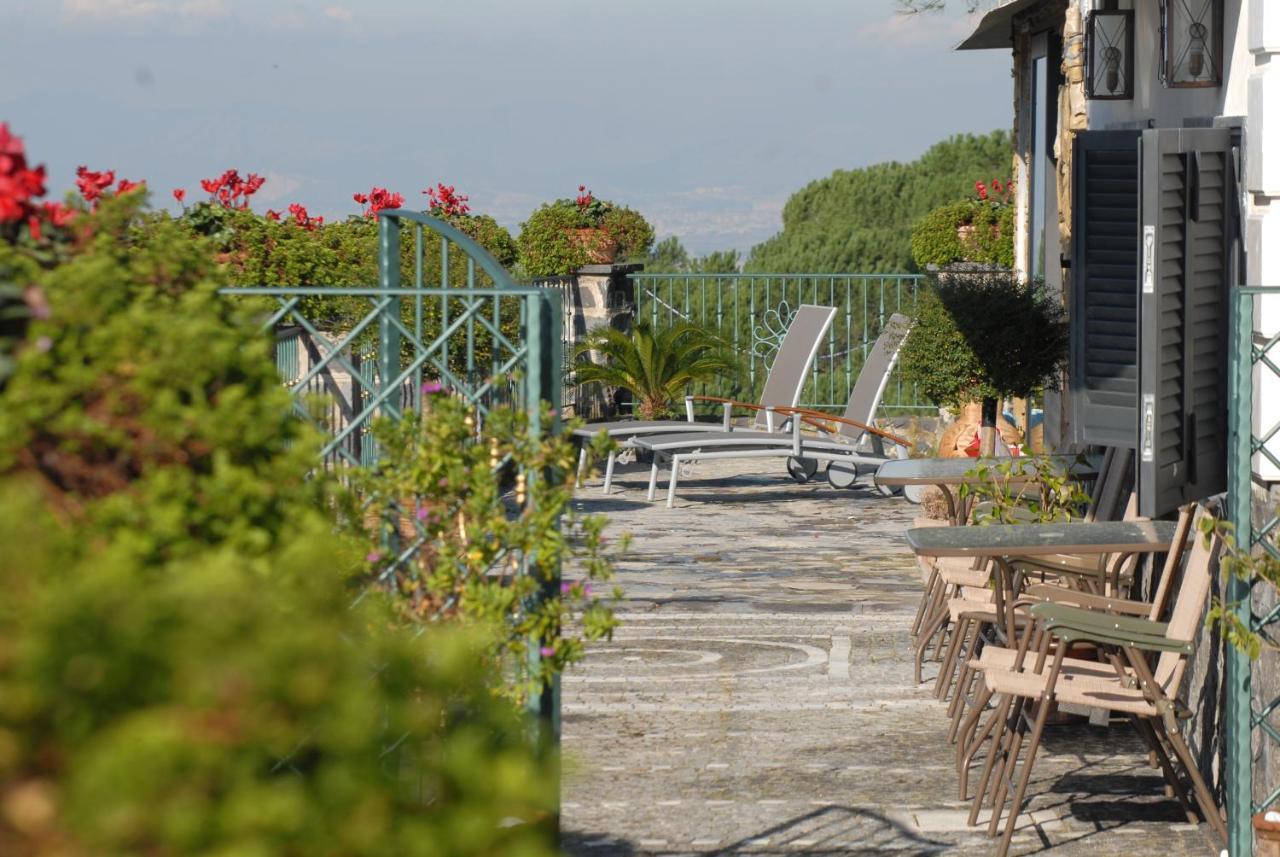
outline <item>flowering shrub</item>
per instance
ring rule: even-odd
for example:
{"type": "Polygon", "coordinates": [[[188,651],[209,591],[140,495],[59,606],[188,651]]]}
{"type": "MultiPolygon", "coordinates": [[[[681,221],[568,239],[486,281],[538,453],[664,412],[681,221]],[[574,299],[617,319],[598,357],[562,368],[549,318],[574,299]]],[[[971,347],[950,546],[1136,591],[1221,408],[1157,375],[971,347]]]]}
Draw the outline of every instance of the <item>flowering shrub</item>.
{"type": "Polygon", "coordinates": [[[34,201],[45,193],[45,165],[33,167],[28,165],[23,140],[11,133],[7,123],[0,123],[0,237],[8,234],[12,237],[14,229],[24,224],[38,241],[41,215],[34,201]]]}
{"type": "Polygon", "coordinates": [[[200,180],[200,185],[210,196],[209,202],[228,209],[248,210],[249,200],[265,183],[265,178],[252,173],[241,179],[237,170],[228,169],[220,177],[200,180]]]}
{"type": "Polygon", "coordinates": [[[357,486],[368,508],[382,510],[371,522],[367,578],[388,587],[404,616],[415,622],[448,619],[481,620],[503,630],[491,645],[491,656],[507,675],[522,675],[531,644],[541,650],[541,672],[511,685],[516,696],[524,696],[583,655],[583,640],[608,636],[616,624],[610,604],[620,593],[604,599],[592,588],[612,579],[616,550],[606,543],[603,516],[581,516],[572,506],[577,454],[569,432],[533,436],[524,409],[494,408],[483,421],[471,405],[431,382],[424,389],[422,413],[375,423],[374,434],[384,453],[379,463],[357,486]],[[564,583],[534,608],[533,597],[562,566],[579,568],[583,579],[564,583]],[[570,613],[580,613],[581,636],[566,633],[570,613]],[[397,549],[385,550],[381,540],[387,531],[398,535],[397,549]],[[401,561],[397,551],[421,545],[409,561],[401,561]]]}
{"type": "Polygon", "coordinates": [[[428,212],[433,216],[446,219],[460,218],[467,216],[470,210],[468,203],[470,197],[457,194],[453,185],[447,186],[439,182],[435,188],[427,188],[423,192],[428,198],[428,212]]]}
{"type": "Polygon", "coordinates": [[[1005,205],[1013,203],[1015,184],[1011,181],[1003,183],[997,178],[992,178],[990,185],[978,179],[974,185],[976,196],[982,201],[1005,205]]]}
{"type": "Polygon", "coordinates": [[[366,218],[376,219],[379,211],[386,209],[394,209],[402,207],[404,200],[403,195],[389,191],[385,188],[373,187],[368,194],[357,193],[353,195],[354,201],[365,207],[363,214],[366,218]]]}
{"type": "Polygon", "coordinates": [[[596,259],[605,245],[614,244],[620,258],[633,258],[647,254],[654,241],[654,230],[641,215],[630,209],[595,197],[584,185],[580,185],[575,199],[560,199],[540,207],[522,224],[519,239],[521,265],[526,275],[534,277],[564,275],[596,259]],[[599,234],[589,241],[579,237],[575,230],[598,230],[599,234]]]}
{"type": "Polygon", "coordinates": [[[992,179],[990,185],[980,180],[974,183],[976,198],[941,206],[928,213],[912,230],[911,245],[914,261],[922,268],[932,265],[942,267],[962,262],[970,262],[1007,268],[1012,268],[1014,260],[1013,246],[1014,184],[992,179]]]}

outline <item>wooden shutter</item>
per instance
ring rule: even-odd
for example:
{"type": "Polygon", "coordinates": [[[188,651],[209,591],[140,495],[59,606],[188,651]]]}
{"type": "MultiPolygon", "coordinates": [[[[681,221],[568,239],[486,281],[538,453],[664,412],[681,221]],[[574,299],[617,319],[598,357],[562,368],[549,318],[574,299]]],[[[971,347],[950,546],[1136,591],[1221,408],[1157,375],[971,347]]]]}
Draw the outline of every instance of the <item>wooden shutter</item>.
{"type": "Polygon", "coordinates": [[[1167,514],[1183,503],[1208,497],[1226,489],[1226,434],[1227,292],[1230,275],[1229,237],[1234,217],[1232,150],[1229,129],[1150,129],[1141,135],[1143,254],[1141,280],[1141,325],[1139,359],[1141,387],[1138,481],[1140,514],[1153,517],[1167,514]]]}
{"type": "Polygon", "coordinates": [[[1139,131],[1096,131],[1077,134],[1074,145],[1074,207],[1072,267],[1070,388],[1073,399],[1072,439],[1077,443],[1134,449],[1137,445],[1138,345],[1139,180],[1139,131]]]}

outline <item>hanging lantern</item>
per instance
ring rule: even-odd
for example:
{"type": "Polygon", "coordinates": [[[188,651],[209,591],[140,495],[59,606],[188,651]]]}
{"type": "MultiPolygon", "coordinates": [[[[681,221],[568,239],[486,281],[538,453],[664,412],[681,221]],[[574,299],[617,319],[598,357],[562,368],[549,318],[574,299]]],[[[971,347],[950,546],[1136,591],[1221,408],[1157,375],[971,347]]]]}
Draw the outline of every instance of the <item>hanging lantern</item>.
{"type": "Polygon", "coordinates": [[[1089,14],[1086,30],[1087,84],[1086,92],[1089,98],[1103,100],[1131,99],[1133,95],[1133,10],[1095,10],[1089,14]]]}
{"type": "Polygon", "coordinates": [[[1170,87],[1207,87],[1220,85],[1222,77],[1222,44],[1223,10],[1222,0],[1162,0],[1161,8],[1163,64],[1162,73],[1165,84],[1170,87]]]}

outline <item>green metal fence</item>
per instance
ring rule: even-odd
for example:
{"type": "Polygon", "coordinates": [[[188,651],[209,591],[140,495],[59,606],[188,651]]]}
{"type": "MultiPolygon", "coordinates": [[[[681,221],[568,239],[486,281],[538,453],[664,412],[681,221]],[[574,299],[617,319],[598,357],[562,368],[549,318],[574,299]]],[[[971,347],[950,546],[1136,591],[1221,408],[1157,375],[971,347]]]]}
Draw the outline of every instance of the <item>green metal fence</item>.
{"type": "MultiPolygon", "coordinates": [[[[557,429],[541,423],[542,407],[549,406],[557,424],[561,400],[563,367],[562,290],[515,285],[506,270],[474,240],[447,223],[417,212],[394,210],[379,213],[379,284],[367,286],[263,286],[225,289],[224,295],[267,301],[265,326],[277,332],[276,356],[283,380],[294,396],[296,412],[328,436],[322,452],[324,465],[337,470],[373,464],[379,455],[369,430],[375,416],[398,418],[421,407],[424,382],[437,382],[474,405],[482,419],[496,405],[507,404],[527,410],[534,434],[557,429]]],[[[393,558],[381,567],[384,581],[412,560],[423,543],[388,532],[393,558]]],[[[553,685],[534,701],[535,711],[558,733],[559,688],[553,685]]],[[[544,580],[541,598],[558,592],[558,581],[544,580]]]]}
{"type": "MultiPolygon", "coordinates": [[[[1255,521],[1253,514],[1254,472],[1263,462],[1280,469],[1280,459],[1268,445],[1280,435],[1280,421],[1267,425],[1258,424],[1262,399],[1254,394],[1266,384],[1280,381],[1280,333],[1258,334],[1255,329],[1255,304],[1265,296],[1280,302],[1280,287],[1251,287],[1234,289],[1231,297],[1229,443],[1228,459],[1229,477],[1228,509],[1239,546],[1254,551],[1266,550],[1280,558],[1275,539],[1280,532],[1280,518],[1271,510],[1263,520],[1255,521]]],[[[1227,736],[1225,778],[1230,841],[1229,850],[1232,856],[1253,854],[1251,814],[1269,808],[1280,801],[1280,786],[1267,792],[1254,792],[1255,763],[1280,749],[1280,729],[1274,719],[1280,708],[1280,697],[1255,701],[1254,666],[1246,654],[1228,645],[1226,701],[1227,736]]],[[[1238,619],[1272,643],[1274,627],[1280,619],[1280,606],[1258,610],[1262,602],[1253,591],[1258,581],[1231,580],[1226,597],[1234,605],[1238,619]]]]}
{"type": "MultiPolygon", "coordinates": [[[[696,323],[722,338],[739,357],[742,367],[737,377],[709,384],[696,392],[753,401],[757,399],[771,361],[793,313],[802,303],[837,307],[838,312],[802,394],[803,406],[843,410],[865,359],[888,317],[895,312],[913,316],[923,276],[904,274],[633,274],[638,317],[660,327],[683,321],[696,323]]],[[[895,369],[881,403],[881,413],[923,413],[935,410],[895,369]]]]}

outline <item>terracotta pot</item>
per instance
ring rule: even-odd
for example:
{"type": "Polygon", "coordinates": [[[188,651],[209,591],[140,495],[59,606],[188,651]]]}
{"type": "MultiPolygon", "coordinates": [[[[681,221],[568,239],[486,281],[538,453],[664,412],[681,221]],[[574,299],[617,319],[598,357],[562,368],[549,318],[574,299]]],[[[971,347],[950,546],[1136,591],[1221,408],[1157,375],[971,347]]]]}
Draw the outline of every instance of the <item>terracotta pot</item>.
{"type": "MultiPolygon", "coordinates": [[[[966,457],[968,448],[982,424],[981,402],[973,402],[964,406],[955,422],[945,429],[939,441],[939,457],[966,457]]],[[[997,428],[1006,445],[1011,446],[1022,443],[1022,437],[1017,428],[1002,415],[997,418],[997,428]]]]}
{"type": "Polygon", "coordinates": [[[1256,837],[1256,857],[1280,857],[1280,822],[1267,821],[1264,813],[1257,813],[1253,818],[1253,825],[1256,837]]]}
{"type": "Polygon", "coordinates": [[[567,234],[571,243],[584,249],[589,262],[595,264],[608,264],[616,260],[619,249],[619,244],[607,231],[599,228],[582,228],[569,230],[567,234]]]}

